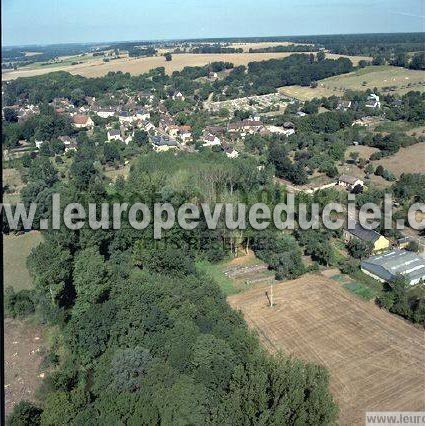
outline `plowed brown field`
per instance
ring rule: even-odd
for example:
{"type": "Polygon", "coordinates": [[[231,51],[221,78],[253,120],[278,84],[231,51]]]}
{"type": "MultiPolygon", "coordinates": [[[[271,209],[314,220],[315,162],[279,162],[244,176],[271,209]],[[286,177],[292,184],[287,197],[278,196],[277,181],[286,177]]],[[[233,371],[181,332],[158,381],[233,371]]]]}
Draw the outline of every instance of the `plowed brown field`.
{"type": "Polygon", "coordinates": [[[270,308],[265,294],[269,287],[258,288],[227,298],[231,306],[242,311],[249,325],[257,330],[264,345],[272,352],[279,350],[302,359],[320,364],[329,369],[331,376],[331,390],[341,410],[339,424],[343,425],[364,424],[365,411],[425,411],[425,336],[423,331],[378,307],[372,302],[366,302],[343,288],[338,283],[318,274],[307,274],[299,279],[275,285],[273,290],[275,307],[270,308]]]}

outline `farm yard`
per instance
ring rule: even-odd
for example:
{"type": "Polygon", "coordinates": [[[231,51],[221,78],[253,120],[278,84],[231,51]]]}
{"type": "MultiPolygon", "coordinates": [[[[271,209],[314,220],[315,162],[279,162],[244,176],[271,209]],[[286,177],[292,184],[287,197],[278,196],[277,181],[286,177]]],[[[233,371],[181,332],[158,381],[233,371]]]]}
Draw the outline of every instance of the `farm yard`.
{"type": "MultiPolygon", "coordinates": [[[[280,89],[281,93],[302,100],[309,100],[315,97],[320,97],[324,96],[328,97],[333,95],[340,96],[347,90],[362,90],[378,88],[381,89],[392,87],[394,93],[403,94],[413,90],[418,91],[425,91],[425,79],[423,71],[417,70],[413,70],[391,66],[371,66],[346,74],[327,78],[319,81],[317,88],[297,86],[287,86],[280,89]]],[[[327,57],[333,56],[328,54],[327,57]]]]}
{"type": "Polygon", "coordinates": [[[32,281],[26,266],[26,260],[32,249],[42,242],[42,234],[38,231],[32,231],[21,235],[3,235],[4,277],[4,289],[11,285],[16,291],[24,289],[28,289],[32,287],[32,281]]]}
{"type": "Polygon", "coordinates": [[[263,344],[272,352],[282,351],[288,355],[297,357],[328,367],[331,377],[331,390],[340,408],[339,425],[363,424],[365,411],[385,411],[394,410],[417,411],[425,409],[423,390],[425,367],[423,360],[425,345],[423,332],[399,318],[358,297],[336,281],[319,274],[308,274],[298,279],[274,285],[274,307],[270,309],[265,293],[269,286],[264,286],[242,293],[228,297],[229,304],[234,308],[242,311],[250,327],[256,329],[263,344]]]}
{"type": "MultiPolygon", "coordinates": [[[[295,52],[275,52],[273,53],[205,54],[174,54],[171,61],[167,62],[163,56],[157,56],[137,58],[122,57],[118,59],[105,62],[97,57],[86,56],[84,61],[75,65],[71,65],[73,59],[67,58],[65,64],[55,64],[44,67],[37,65],[32,65],[13,71],[2,72],[2,78],[4,81],[11,80],[21,77],[27,77],[46,74],[55,71],[65,71],[87,77],[97,77],[105,75],[109,72],[114,71],[128,72],[133,75],[139,75],[147,72],[152,69],[159,67],[164,67],[167,74],[181,70],[185,67],[202,66],[215,61],[223,61],[232,62],[235,66],[246,65],[251,62],[287,57],[295,52]]],[[[367,57],[347,56],[356,65],[360,59],[368,59],[367,57]]],[[[345,55],[334,55],[328,54],[328,58],[344,56],[345,55]]],[[[75,57],[75,61],[79,61],[80,57],[75,57]]]]}

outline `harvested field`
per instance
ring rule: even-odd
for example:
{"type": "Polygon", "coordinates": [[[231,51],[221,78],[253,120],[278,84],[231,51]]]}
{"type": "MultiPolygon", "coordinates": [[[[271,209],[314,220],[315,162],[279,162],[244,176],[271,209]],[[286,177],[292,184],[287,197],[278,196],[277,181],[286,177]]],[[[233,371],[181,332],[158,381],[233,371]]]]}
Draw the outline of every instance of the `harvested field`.
{"type": "Polygon", "coordinates": [[[376,165],[381,165],[392,172],[397,178],[403,173],[425,173],[425,143],[417,143],[406,148],[402,148],[395,154],[377,161],[373,162],[376,165]]]}
{"type": "MultiPolygon", "coordinates": [[[[368,67],[346,74],[327,78],[319,81],[317,88],[304,87],[300,86],[287,86],[280,89],[283,93],[301,100],[309,100],[315,97],[330,96],[334,95],[339,96],[347,90],[363,90],[377,88],[381,90],[386,87],[393,87],[392,93],[404,94],[410,91],[425,91],[425,77],[423,71],[417,70],[412,70],[390,66],[368,66],[368,67]]],[[[355,57],[350,57],[355,65],[355,57]]],[[[328,59],[333,55],[327,54],[328,59]]]]}
{"type": "Polygon", "coordinates": [[[354,145],[349,147],[346,151],[345,155],[345,159],[349,159],[351,153],[357,153],[359,154],[359,158],[369,159],[370,156],[374,153],[379,151],[379,149],[365,145],[360,145],[354,146],[354,145]]]}
{"type": "Polygon", "coordinates": [[[228,47],[238,48],[242,48],[245,52],[249,52],[249,49],[257,49],[270,47],[281,46],[287,46],[294,45],[301,46],[310,45],[308,44],[282,41],[280,42],[269,42],[247,43],[233,43],[228,47]]]}
{"type": "MultiPolygon", "coordinates": [[[[111,71],[117,71],[128,72],[133,75],[139,75],[147,72],[152,69],[164,66],[166,73],[170,74],[174,71],[178,71],[187,66],[202,66],[212,62],[221,61],[225,61],[232,62],[235,66],[242,65],[246,65],[250,62],[259,61],[290,56],[293,52],[279,52],[277,53],[256,53],[226,54],[174,54],[172,61],[167,62],[163,56],[159,56],[138,58],[122,58],[108,62],[104,62],[100,59],[92,57],[81,64],[73,65],[68,64],[66,65],[60,64],[47,67],[49,68],[30,67],[2,73],[2,80],[11,80],[20,77],[27,77],[40,75],[55,71],[65,71],[87,77],[97,77],[105,75],[111,71]]],[[[360,57],[354,57],[351,58],[354,64],[360,57]]]]}
{"type": "Polygon", "coordinates": [[[22,400],[36,401],[34,394],[40,385],[44,376],[40,370],[40,366],[42,359],[42,347],[44,343],[44,338],[41,327],[33,325],[23,321],[7,318],[5,321],[4,333],[5,361],[5,411],[7,415],[10,412],[15,404],[22,400]]]}
{"type": "Polygon", "coordinates": [[[338,96],[343,96],[343,91],[336,89],[330,89],[323,86],[319,83],[319,86],[315,88],[312,88],[308,86],[297,86],[299,85],[286,86],[279,89],[279,92],[289,97],[297,99],[301,101],[305,101],[310,100],[316,97],[319,98],[323,97],[338,96]]]}
{"type": "Polygon", "coordinates": [[[272,352],[281,350],[287,354],[322,365],[329,369],[331,376],[331,390],[341,410],[339,424],[344,425],[363,424],[365,411],[420,411],[425,409],[425,341],[423,332],[399,318],[379,308],[372,302],[367,302],[345,289],[337,282],[318,274],[308,274],[298,279],[274,285],[274,308],[269,308],[265,294],[266,286],[228,297],[231,306],[242,311],[249,325],[257,330],[264,345],[272,352]]]}
{"type": "Polygon", "coordinates": [[[4,168],[2,171],[3,185],[4,187],[8,186],[9,192],[17,192],[21,190],[23,188],[24,184],[22,181],[20,173],[17,169],[11,168],[4,168]]]}
{"type": "Polygon", "coordinates": [[[413,136],[418,138],[421,137],[425,138],[425,126],[417,126],[419,127],[414,127],[406,132],[408,135],[413,136]]]}

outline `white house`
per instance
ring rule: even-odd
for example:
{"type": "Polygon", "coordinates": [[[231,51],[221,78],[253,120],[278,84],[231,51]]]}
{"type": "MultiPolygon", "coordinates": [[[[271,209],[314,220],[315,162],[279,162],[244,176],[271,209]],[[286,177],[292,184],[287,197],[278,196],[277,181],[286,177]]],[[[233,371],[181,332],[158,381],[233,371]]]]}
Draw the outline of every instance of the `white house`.
{"type": "Polygon", "coordinates": [[[108,130],[107,135],[108,141],[112,141],[113,140],[118,141],[122,141],[121,132],[119,129],[110,129],[112,130],[108,130]]]}
{"type": "Polygon", "coordinates": [[[178,131],[178,135],[184,143],[188,142],[192,140],[191,126],[185,125],[184,126],[180,126],[178,131]]]}
{"type": "Polygon", "coordinates": [[[235,151],[237,150],[230,148],[232,149],[226,150],[226,156],[229,158],[237,158],[239,155],[238,151],[235,151]]]}
{"type": "Polygon", "coordinates": [[[158,135],[156,136],[152,136],[150,139],[153,146],[154,150],[158,152],[165,151],[170,150],[168,149],[178,148],[178,146],[177,142],[173,139],[167,136],[162,135],[158,135]]]}
{"type": "Polygon", "coordinates": [[[291,128],[287,128],[270,125],[266,126],[266,128],[270,133],[277,134],[282,134],[288,137],[289,136],[293,134],[295,134],[295,129],[291,128]]]}
{"type": "Polygon", "coordinates": [[[131,123],[137,118],[129,113],[130,112],[125,111],[121,111],[118,116],[119,120],[119,121],[121,124],[126,123],[131,123]]]}
{"type": "Polygon", "coordinates": [[[127,146],[132,140],[133,142],[133,134],[129,134],[126,138],[125,136],[124,142],[127,146]]]}
{"type": "Polygon", "coordinates": [[[368,96],[368,98],[365,105],[368,108],[379,108],[381,107],[380,98],[376,94],[372,93],[368,96]]]}
{"type": "Polygon", "coordinates": [[[344,187],[345,187],[349,190],[353,190],[356,186],[360,186],[362,187],[364,186],[364,182],[360,179],[356,177],[348,175],[341,175],[338,179],[338,185],[344,187]]]}
{"type": "Polygon", "coordinates": [[[244,120],[240,122],[230,123],[228,126],[228,132],[233,133],[245,131],[249,133],[254,133],[260,131],[263,127],[263,123],[260,121],[248,120],[244,120]]]}
{"type": "Polygon", "coordinates": [[[184,95],[179,91],[175,91],[172,95],[172,99],[175,100],[179,100],[184,101],[185,99],[184,95]]]}
{"type": "Polygon", "coordinates": [[[37,149],[40,149],[42,145],[44,142],[45,141],[41,141],[35,140],[35,144],[37,149]]]}
{"type": "Polygon", "coordinates": [[[147,132],[149,132],[155,129],[155,126],[149,121],[145,121],[143,122],[139,122],[137,126],[139,129],[143,129],[147,132]]]}
{"type": "Polygon", "coordinates": [[[140,120],[146,120],[150,119],[150,113],[148,111],[141,109],[136,112],[136,118],[140,120]]]}
{"type": "Polygon", "coordinates": [[[339,102],[337,108],[339,110],[347,111],[347,109],[351,108],[352,104],[352,101],[343,100],[339,102]]]}
{"type": "Polygon", "coordinates": [[[111,117],[115,115],[115,110],[112,108],[100,108],[96,113],[98,116],[105,119],[111,117]]]}
{"type": "Polygon", "coordinates": [[[203,139],[204,142],[202,146],[206,147],[210,147],[220,145],[221,143],[220,139],[216,136],[211,134],[208,134],[204,136],[203,139]]]}
{"type": "Polygon", "coordinates": [[[76,142],[72,142],[70,143],[66,145],[65,146],[65,150],[64,148],[65,153],[69,152],[70,151],[76,151],[78,146],[76,142]]]}

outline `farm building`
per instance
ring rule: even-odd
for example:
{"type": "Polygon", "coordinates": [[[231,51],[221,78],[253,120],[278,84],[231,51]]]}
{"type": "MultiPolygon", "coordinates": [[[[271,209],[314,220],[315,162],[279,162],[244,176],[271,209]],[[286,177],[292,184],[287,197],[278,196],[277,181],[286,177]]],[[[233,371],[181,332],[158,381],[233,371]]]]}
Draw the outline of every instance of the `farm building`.
{"type": "Polygon", "coordinates": [[[373,246],[373,252],[379,252],[388,249],[390,245],[390,241],[386,238],[374,230],[362,227],[360,223],[356,222],[353,229],[344,229],[344,238],[345,242],[347,242],[354,238],[356,238],[367,243],[371,243],[373,246]]]}
{"type": "Polygon", "coordinates": [[[414,285],[425,281],[425,259],[420,257],[414,253],[405,250],[395,249],[380,255],[373,256],[361,262],[361,268],[363,272],[382,282],[391,282],[400,274],[406,277],[410,285],[414,285]]]}
{"type": "Polygon", "coordinates": [[[360,186],[362,187],[364,186],[364,182],[360,179],[356,177],[348,175],[341,175],[338,180],[338,185],[345,187],[349,190],[353,190],[356,186],[360,186]]]}

